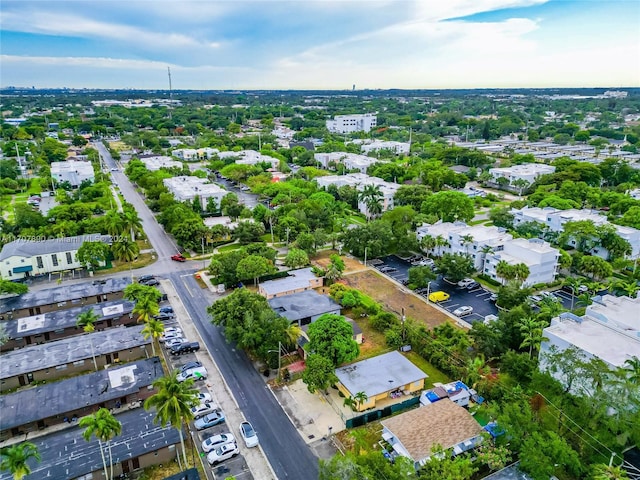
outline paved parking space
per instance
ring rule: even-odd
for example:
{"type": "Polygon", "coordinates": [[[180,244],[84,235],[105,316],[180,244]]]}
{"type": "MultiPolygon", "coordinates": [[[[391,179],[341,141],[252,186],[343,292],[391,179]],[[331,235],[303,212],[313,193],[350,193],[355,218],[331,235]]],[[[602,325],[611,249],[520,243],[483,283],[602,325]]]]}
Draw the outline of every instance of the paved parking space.
{"type": "MultiPolygon", "coordinates": [[[[450,299],[445,302],[439,302],[438,305],[451,313],[457,308],[467,305],[473,307],[473,313],[461,318],[466,322],[471,323],[484,320],[486,315],[498,315],[498,310],[494,303],[489,299],[492,292],[480,287],[470,291],[453,284],[444,281],[440,274],[438,277],[430,283],[430,292],[439,291],[444,291],[450,295],[450,299]]],[[[408,270],[412,265],[408,262],[394,255],[380,259],[382,263],[377,263],[375,267],[383,274],[401,283],[408,278],[408,270]],[[383,267],[390,267],[396,270],[392,272],[385,272],[383,267]]],[[[426,298],[426,293],[421,295],[426,298]]]]}

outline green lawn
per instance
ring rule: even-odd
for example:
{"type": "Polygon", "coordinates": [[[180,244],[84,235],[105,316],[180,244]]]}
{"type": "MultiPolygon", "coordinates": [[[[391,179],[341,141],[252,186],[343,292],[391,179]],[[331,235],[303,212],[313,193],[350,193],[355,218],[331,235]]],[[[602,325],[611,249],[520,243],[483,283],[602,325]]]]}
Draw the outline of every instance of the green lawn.
{"type": "Polygon", "coordinates": [[[35,178],[31,180],[31,183],[29,189],[27,190],[27,194],[30,195],[36,194],[40,194],[42,191],[41,185],[39,179],[35,178]]]}
{"type": "Polygon", "coordinates": [[[412,351],[405,354],[408,359],[410,360],[424,372],[429,376],[425,381],[425,388],[429,388],[433,386],[434,383],[448,383],[452,380],[446,375],[437,369],[416,352],[412,351]]]}
{"type": "Polygon", "coordinates": [[[234,243],[235,244],[230,244],[219,247],[217,249],[219,253],[224,253],[228,252],[242,248],[242,245],[234,243]]]}

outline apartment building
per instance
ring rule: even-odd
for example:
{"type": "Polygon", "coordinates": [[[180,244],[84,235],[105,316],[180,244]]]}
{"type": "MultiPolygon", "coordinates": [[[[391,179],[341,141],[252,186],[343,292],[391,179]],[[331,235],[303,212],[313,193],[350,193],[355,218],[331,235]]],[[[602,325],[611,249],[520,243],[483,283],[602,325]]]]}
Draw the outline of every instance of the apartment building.
{"type": "MultiPolygon", "coordinates": [[[[359,191],[363,191],[364,187],[368,185],[377,186],[381,194],[381,203],[383,212],[394,208],[394,196],[401,185],[394,183],[385,181],[377,177],[372,177],[362,173],[355,173],[353,174],[317,177],[315,180],[319,187],[327,187],[330,185],[336,185],[337,187],[348,186],[355,188],[359,191]]],[[[369,217],[369,212],[366,203],[360,200],[358,204],[359,211],[369,217]]]]}
{"type": "Polygon", "coordinates": [[[361,147],[361,151],[366,154],[383,150],[389,150],[397,154],[408,154],[410,151],[410,143],[401,142],[393,141],[387,141],[375,140],[371,142],[363,144],[361,147]]]}
{"type": "Polygon", "coordinates": [[[180,176],[176,177],[163,179],[163,183],[173,195],[177,201],[184,202],[192,202],[198,196],[203,210],[206,210],[209,198],[214,198],[218,206],[220,205],[222,198],[229,193],[219,186],[206,179],[193,176],[180,176]]]}
{"type": "Polygon", "coordinates": [[[51,164],[51,176],[58,184],[61,183],[68,182],[74,188],[79,187],[85,179],[93,182],[95,181],[94,170],[91,162],[72,160],[65,160],[67,161],[53,162],[51,164]]]}
{"type": "Polygon", "coordinates": [[[338,115],[331,119],[326,121],[326,128],[332,133],[343,133],[364,132],[368,132],[377,125],[377,115],[370,113],[365,114],[338,115]]]}
{"type": "MultiPolygon", "coordinates": [[[[45,240],[38,240],[18,239],[4,245],[0,253],[0,278],[7,280],[17,280],[28,277],[42,275],[64,271],[75,270],[85,268],[77,259],[77,253],[84,242],[101,242],[110,245],[112,241],[112,237],[108,235],[92,234],[69,237],[63,237],[45,240]]],[[[105,262],[100,262],[102,266],[105,262]]]]}
{"type": "Polygon", "coordinates": [[[153,171],[157,171],[163,168],[178,168],[182,169],[182,163],[173,159],[173,158],[168,156],[154,155],[142,155],[138,157],[144,164],[148,170],[153,171]]]}
{"type": "Polygon", "coordinates": [[[509,181],[509,185],[513,186],[515,181],[522,180],[526,181],[530,185],[534,183],[536,179],[542,175],[555,173],[555,167],[549,165],[533,163],[525,163],[527,164],[516,165],[509,167],[490,168],[489,172],[494,183],[498,183],[498,179],[505,178],[509,181]]]}
{"type": "MultiPolygon", "coordinates": [[[[563,232],[564,226],[567,222],[590,221],[597,226],[609,224],[606,216],[597,211],[583,209],[581,210],[577,209],[561,210],[551,207],[540,208],[536,207],[523,207],[525,208],[510,210],[514,217],[514,226],[524,223],[531,222],[536,222],[545,225],[549,231],[559,233],[563,232]]],[[[629,258],[638,258],[640,255],[640,230],[630,227],[612,224],[615,228],[616,232],[620,237],[629,242],[632,250],[629,258]]],[[[609,254],[606,249],[600,246],[596,246],[591,253],[608,259],[609,254]]],[[[569,243],[575,246],[575,241],[570,239],[569,243]]]]}
{"type": "Polygon", "coordinates": [[[332,152],[330,153],[316,153],[314,156],[315,160],[322,166],[322,168],[335,170],[335,166],[332,164],[342,164],[347,171],[357,170],[365,175],[369,167],[375,163],[382,163],[381,161],[374,158],[362,155],[344,152],[332,152]]]}
{"type": "Polygon", "coordinates": [[[505,281],[497,275],[496,270],[497,266],[500,261],[504,261],[511,265],[523,263],[528,267],[530,273],[523,285],[528,286],[538,284],[550,283],[554,281],[558,272],[558,260],[560,256],[559,250],[551,247],[549,243],[539,239],[532,239],[516,238],[505,243],[501,251],[487,254],[483,266],[483,273],[498,281],[505,281]]]}

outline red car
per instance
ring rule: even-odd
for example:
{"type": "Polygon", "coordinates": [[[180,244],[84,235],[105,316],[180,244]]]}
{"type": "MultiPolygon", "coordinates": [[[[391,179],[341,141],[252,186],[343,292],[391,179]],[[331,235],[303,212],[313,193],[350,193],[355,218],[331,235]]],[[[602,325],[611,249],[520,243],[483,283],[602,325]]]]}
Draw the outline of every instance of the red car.
{"type": "Polygon", "coordinates": [[[172,260],[180,262],[184,262],[187,260],[184,256],[180,254],[176,254],[171,257],[172,260]]]}

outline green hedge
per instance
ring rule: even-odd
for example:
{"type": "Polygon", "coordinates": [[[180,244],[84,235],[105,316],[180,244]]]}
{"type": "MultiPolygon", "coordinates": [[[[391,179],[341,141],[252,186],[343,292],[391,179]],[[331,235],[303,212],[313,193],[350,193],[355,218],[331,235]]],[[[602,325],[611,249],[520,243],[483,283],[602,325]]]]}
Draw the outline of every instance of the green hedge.
{"type": "Polygon", "coordinates": [[[479,274],[477,277],[482,280],[493,286],[494,286],[498,287],[502,285],[500,282],[484,274],[479,274]]]}

